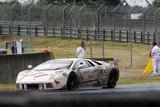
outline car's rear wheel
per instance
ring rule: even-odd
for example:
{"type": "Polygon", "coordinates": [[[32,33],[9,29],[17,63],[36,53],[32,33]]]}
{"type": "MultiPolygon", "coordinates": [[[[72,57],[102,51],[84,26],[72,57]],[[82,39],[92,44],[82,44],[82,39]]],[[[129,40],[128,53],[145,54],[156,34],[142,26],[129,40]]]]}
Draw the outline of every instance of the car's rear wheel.
{"type": "Polygon", "coordinates": [[[76,89],[78,84],[78,80],[77,75],[73,72],[71,72],[68,77],[67,84],[67,88],[68,90],[72,90],[76,89]]]}
{"type": "Polygon", "coordinates": [[[118,78],[119,78],[118,74],[114,69],[113,72],[112,70],[108,79],[107,87],[110,88],[114,88],[117,84],[118,78]]]}

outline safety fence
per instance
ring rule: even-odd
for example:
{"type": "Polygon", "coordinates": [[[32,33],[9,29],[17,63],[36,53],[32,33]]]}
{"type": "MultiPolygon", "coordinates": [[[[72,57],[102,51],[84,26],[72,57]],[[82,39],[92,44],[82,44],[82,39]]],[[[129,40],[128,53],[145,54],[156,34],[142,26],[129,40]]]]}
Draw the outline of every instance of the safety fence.
{"type": "Polygon", "coordinates": [[[159,42],[160,23],[159,18],[160,20],[160,9],[152,6],[148,3],[148,7],[136,6],[130,6],[126,0],[122,0],[117,6],[110,6],[103,2],[99,4],[85,4],[84,2],[80,4],[73,3],[65,4],[51,4],[47,5],[33,4],[28,4],[24,5],[20,4],[0,4],[0,34],[21,35],[49,36],[58,37],[67,37],[71,38],[74,37],[79,38],[88,35],[94,35],[96,36],[103,35],[103,30],[105,30],[107,36],[113,36],[113,41],[116,40],[118,34],[119,41],[124,40],[123,33],[125,31],[125,37],[129,36],[125,39],[133,42],[135,37],[138,38],[140,37],[140,40],[135,40],[136,42],[147,43],[151,41],[155,40],[159,42]],[[148,38],[148,31],[151,36],[151,39],[145,40],[145,38],[148,38]],[[135,33],[137,35],[134,37],[135,33]],[[89,32],[88,34],[85,32],[89,32]]]}

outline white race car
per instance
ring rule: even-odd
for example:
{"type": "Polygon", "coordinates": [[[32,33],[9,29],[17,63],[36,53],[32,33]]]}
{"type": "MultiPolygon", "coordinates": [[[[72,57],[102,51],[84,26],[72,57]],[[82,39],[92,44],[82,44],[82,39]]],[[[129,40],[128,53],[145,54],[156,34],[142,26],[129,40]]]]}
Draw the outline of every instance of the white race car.
{"type": "Polygon", "coordinates": [[[27,67],[31,69],[21,71],[18,75],[16,81],[16,90],[33,90],[31,89],[40,90],[58,89],[62,89],[66,88],[69,90],[73,90],[81,86],[100,86],[104,88],[106,87],[110,88],[114,88],[116,85],[119,78],[119,69],[117,65],[116,64],[112,64],[102,61],[87,59],[68,58],[66,58],[68,59],[56,59],[47,61],[33,68],[31,66],[27,67]]]}

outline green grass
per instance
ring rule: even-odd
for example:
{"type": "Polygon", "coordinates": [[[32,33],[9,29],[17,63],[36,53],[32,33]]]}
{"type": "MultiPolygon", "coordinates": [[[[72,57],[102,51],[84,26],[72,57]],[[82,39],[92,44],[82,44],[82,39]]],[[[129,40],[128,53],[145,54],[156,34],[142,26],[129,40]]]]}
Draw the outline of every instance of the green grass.
{"type": "Polygon", "coordinates": [[[15,90],[15,84],[13,83],[1,83],[0,86],[0,90],[3,91],[8,91],[15,90]]]}
{"type": "Polygon", "coordinates": [[[131,84],[137,84],[146,83],[159,82],[160,80],[160,78],[158,77],[149,77],[151,78],[147,77],[120,77],[118,81],[118,85],[122,85],[131,84]]]}

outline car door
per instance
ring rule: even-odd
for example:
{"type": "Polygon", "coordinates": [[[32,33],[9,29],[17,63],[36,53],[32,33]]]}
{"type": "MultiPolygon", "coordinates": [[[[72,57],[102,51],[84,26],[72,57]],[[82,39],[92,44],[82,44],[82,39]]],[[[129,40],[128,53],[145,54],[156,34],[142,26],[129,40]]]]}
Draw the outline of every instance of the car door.
{"type": "Polygon", "coordinates": [[[87,82],[88,80],[88,74],[90,70],[89,66],[90,68],[89,64],[85,63],[87,62],[83,60],[79,60],[74,64],[73,69],[73,70],[77,71],[77,73],[79,80],[80,83],[87,82]]]}
{"type": "Polygon", "coordinates": [[[92,62],[88,60],[86,60],[86,63],[90,64],[89,65],[88,79],[88,81],[91,81],[99,79],[98,78],[99,69],[97,65],[96,65],[92,62]]]}

